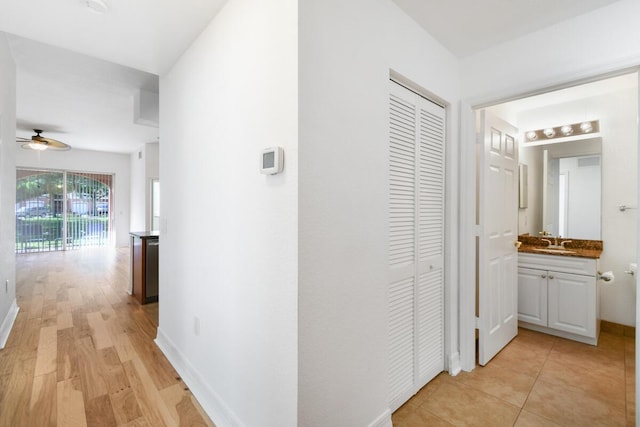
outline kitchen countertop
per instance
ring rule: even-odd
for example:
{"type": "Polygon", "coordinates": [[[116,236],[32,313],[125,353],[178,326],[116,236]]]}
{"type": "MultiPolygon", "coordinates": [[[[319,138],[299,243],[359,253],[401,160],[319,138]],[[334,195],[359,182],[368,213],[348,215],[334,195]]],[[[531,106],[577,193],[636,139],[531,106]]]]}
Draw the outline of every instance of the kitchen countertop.
{"type": "Polygon", "coordinates": [[[520,235],[517,240],[522,243],[518,250],[521,253],[529,253],[549,255],[569,257],[577,257],[599,259],[603,250],[603,243],[599,240],[568,239],[558,238],[559,245],[562,241],[572,241],[565,244],[565,249],[575,253],[552,253],[536,250],[537,249],[543,249],[548,246],[547,242],[543,242],[542,239],[554,241],[554,238],[542,237],[538,237],[527,235],[520,235]]]}
{"type": "Polygon", "coordinates": [[[130,232],[129,234],[134,237],[137,237],[143,239],[158,239],[159,237],[159,232],[157,231],[141,231],[137,232],[130,232]]]}

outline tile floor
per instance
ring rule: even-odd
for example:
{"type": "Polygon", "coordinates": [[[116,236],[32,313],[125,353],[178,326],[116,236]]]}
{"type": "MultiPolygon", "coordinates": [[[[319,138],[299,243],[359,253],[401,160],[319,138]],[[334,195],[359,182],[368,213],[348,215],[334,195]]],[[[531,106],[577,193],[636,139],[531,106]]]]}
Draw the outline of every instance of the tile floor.
{"type": "Polygon", "coordinates": [[[520,328],[518,336],[485,367],[478,367],[470,373],[463,372],[454,378],[444,373],[435,378],[410,400],[393,414],[393,425],[397,427],[412,426],[516,426],[520,427],[569,426],[635,426],[635,339],[603,332],[596,347],[520,328]]]}

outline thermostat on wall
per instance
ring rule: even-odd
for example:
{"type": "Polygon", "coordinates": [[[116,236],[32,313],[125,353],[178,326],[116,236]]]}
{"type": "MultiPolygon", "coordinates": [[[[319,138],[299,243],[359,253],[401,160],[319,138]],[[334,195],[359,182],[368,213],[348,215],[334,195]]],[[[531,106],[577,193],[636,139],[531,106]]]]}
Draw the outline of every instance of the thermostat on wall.
{"type": "Polygon", "coordinates": [[[284,156],[282,147],[271,147],[263,150],[261,160],[261,173],[270,175],[279,173],[283,171],[284,156]]]}

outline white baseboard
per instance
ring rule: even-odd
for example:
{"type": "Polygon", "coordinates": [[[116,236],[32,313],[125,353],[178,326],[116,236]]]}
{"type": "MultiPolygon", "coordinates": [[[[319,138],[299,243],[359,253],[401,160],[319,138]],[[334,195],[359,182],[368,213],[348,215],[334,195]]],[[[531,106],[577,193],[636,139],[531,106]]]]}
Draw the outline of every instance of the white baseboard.
{"type": "Polygon", "coordinates": [[[370,424],[369,423],[369,427],[392,427],[392,423],[391,412],[388,408],[384,413],[380,415],[377,419],[370,424]]]}
{"type": "Polygon", "coordinates": [[[158,328],[155,342],[179,374],[204,410],[217,427],[240,427],[244,425],[233,412],[222,400],[209,384],[202,381],[202,376],[191,364],[177,348],[161,328],[158,328]]]}
{"type": "Polygon", "coordinates": [[[462,368],[460,357],[460,353],[456,352],[449,356],[449,358],[448,371],[451,376],[455,376],[461,372],[462,368]]]}
{"type": "Polygon", "coordinates": [[[12,328],[16,318],[19,311],[16,300],[14,299],[10,307],[8,312],[0,326],[0,349],[3,349],[7,341],[12,328]]]}

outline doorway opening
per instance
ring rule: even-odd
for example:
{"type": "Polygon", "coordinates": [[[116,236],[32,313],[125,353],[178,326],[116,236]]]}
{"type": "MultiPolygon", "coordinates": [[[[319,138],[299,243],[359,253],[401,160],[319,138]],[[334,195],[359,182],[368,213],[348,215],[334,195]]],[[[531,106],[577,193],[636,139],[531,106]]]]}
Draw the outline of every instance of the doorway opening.
{"type": "MultiPolygon", "coordinates": [[[[518,214],[518,236],[526,234],[533,236],[545,231],[567,239],[601,240],[604,248],[599,264],[601,270],[612,270],[618,283],[614,286],[599,286],[599,318],[613,323],[630,326],[635,324],[636,278],[628,273],[630,264],[637,261],[637,217],[638,131],[637,123],[638,105],[638,72],[633,72],[499,104],[475,110],[476,115],[485,110],[517,126],[520,145],[518,160],[527,170],[526,199],[511,208],[518,214]],[[537,139],[527,136],[541,130],[568,129],[567,124],[587,122],[599,119],[601,127],[589,135],[570,134],[545,137],[543,132],[537,134],[537,139]],[[544,160],[548,159],[576,159],[581,162],[570,173],[558,174],[551,180],[550,162],[544,160]],[[593,180],[582,175],[588,171],[601,172],[601,180],[593,180]],[[590,183],[584,192],[574,185],[578,183],[590,183]],[[555,191],[550,191],[548,183],[554,183],[555,191]],[[619,206],[631,206],[631,211],[623,210],[619,206]],[[592,225],[585,225],[586,220],[593,218],[592,225]],[[575,198],[586,203],[574,204],[575,198]],[[602,197],[593,201],[596,195],[602,197]]],[[[488,203],[497,192],[478,192],[478,201],[488,203]]],[[[473,359],[465,355],[465,369],[472,368],[473,359]]],[[[469,341],[466,348],[473,350],[470,332],[463,332],[469,341]]],[[[482,325],[482,319],[488,315],[481,310],[477,314],[482,325]]],[[[476,292],[483,285],[477,282],[476,292]]],[[[517,290],[517,282],[511,286],[517,290]]]]}
{"type": "Polygon", "coordinates": [[[113,215],[113,175],[81,172],[23,169],[17,169],[16,178],[16,202],[15,209],[16,231],[15,253],[45,252],[71,250],[89,246],[108,246],[112,243],[113,215]]]}

